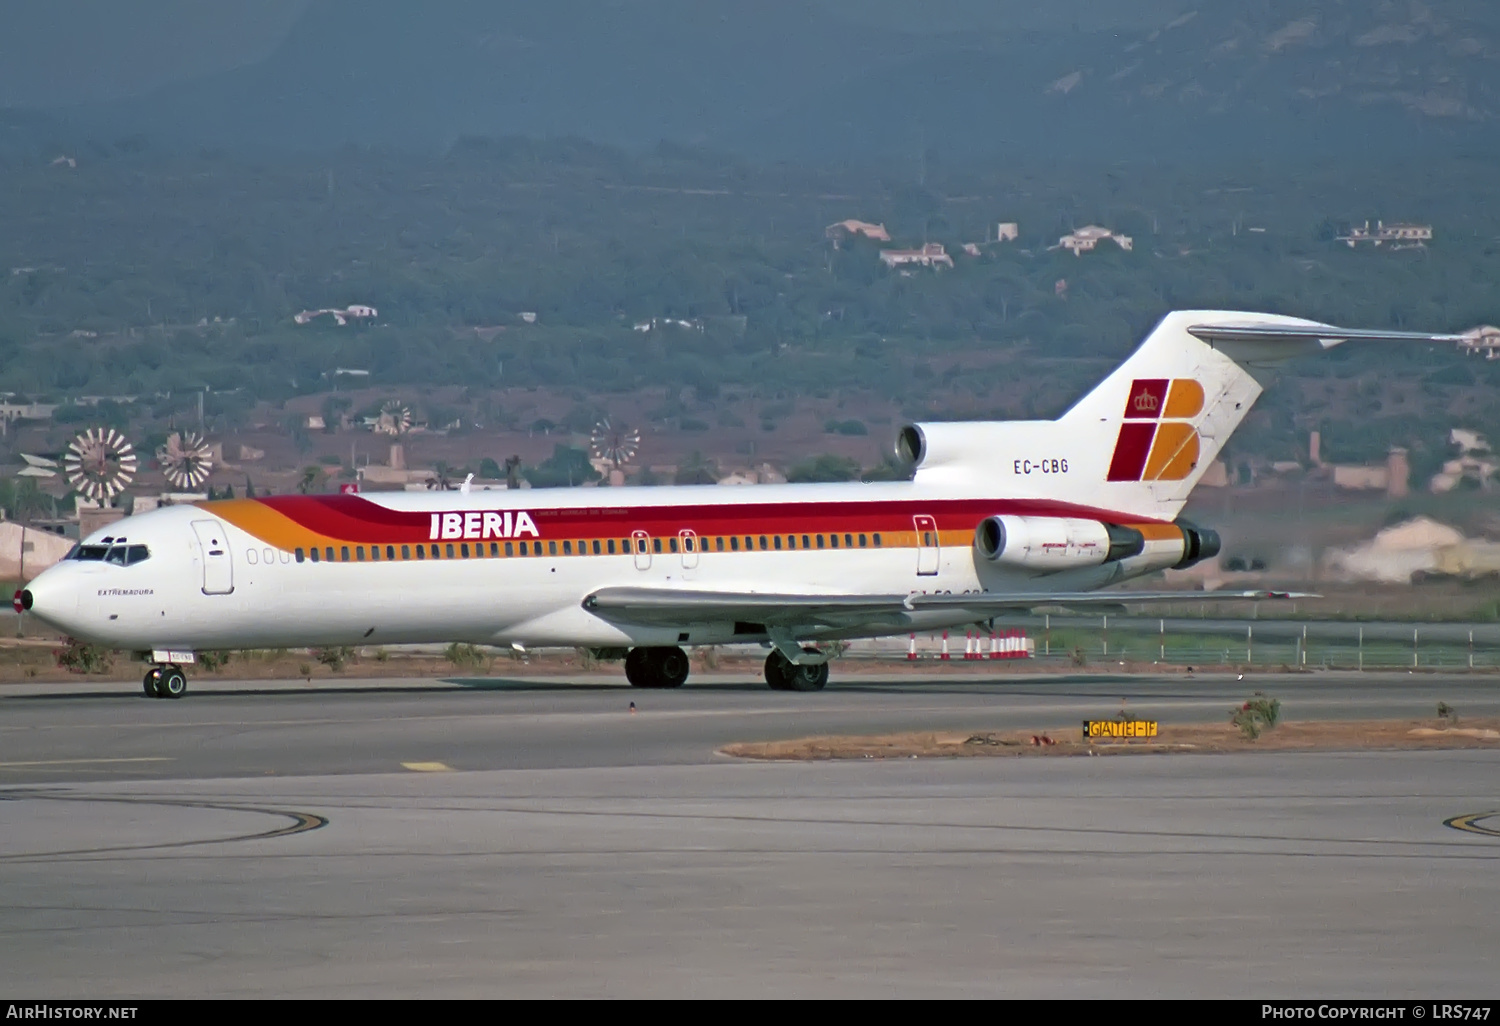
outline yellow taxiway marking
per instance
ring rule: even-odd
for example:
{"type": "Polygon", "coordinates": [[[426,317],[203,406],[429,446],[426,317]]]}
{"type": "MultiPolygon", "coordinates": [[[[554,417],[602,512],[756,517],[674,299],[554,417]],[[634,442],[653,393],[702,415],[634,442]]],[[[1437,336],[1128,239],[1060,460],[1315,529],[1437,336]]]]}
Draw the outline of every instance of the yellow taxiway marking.
{"type": "Polygon", "coordinates": [[[1457,816],[1444,821],[1444,825],[1461,831],[1495,837],[1500,837],[1500,829],[1480,825],[1483,821],[1500,818],[1500,810],[1482,813],[1475,813],[1457,816]]]}
{"type": "Polygon", "coordinates": [[[448,772],[452,771],[451,767],[441,762],[430,761],[432,762],[405,762],[401,763],[402,767],[408,770],[416,772],[448,772]]]}
{"type": "Polygon", "coordinates": [[[0,762],[0,769],[74,765],[119,764],[175,761],[170,757],[132,757],[130,758],[105,758],[4,762],[0,762]]]}

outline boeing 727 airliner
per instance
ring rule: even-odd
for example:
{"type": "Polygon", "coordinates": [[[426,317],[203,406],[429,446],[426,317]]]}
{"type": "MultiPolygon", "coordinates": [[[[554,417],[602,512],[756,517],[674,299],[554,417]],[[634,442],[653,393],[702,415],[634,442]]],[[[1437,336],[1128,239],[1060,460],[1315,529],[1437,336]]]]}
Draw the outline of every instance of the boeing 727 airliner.
{"type": "MultiPolygon", "coordinates": [[[[731,488],[673,487],[266,497],[169,507],[120,520],[90,536],[20,593],[21,606],[71,637],[144,654],[147,695],[180,698],[195,652],[246,648],[461,642],[521,647],[586,647],[625,658],[625,677],[638,688],[677,688],[689,676],[685,646],[754,641],[770,648],[764,675],[773,690],[819,690],[828,681],[829,642],[965,625],[1045,604],[1076,606],[1180,600],[1185,593],[1108,592],[1099,590],[1161,569],[1189,566],[1220,551],[1216,533],[1178,519],[1189,493],[1260,394],[1268,372],[1287,359],[1349,342],[1452,343],[1456,336],[1342,329],[1281,315],[1180,310],[1165,317],[1124,364],[1055,421],[916,423],[900,430],[896,452],[913,470],[910,481],[731,488]]],[[[1192,593],[1195,600],[1265,597],[1243,593],[1192,593]]]]}

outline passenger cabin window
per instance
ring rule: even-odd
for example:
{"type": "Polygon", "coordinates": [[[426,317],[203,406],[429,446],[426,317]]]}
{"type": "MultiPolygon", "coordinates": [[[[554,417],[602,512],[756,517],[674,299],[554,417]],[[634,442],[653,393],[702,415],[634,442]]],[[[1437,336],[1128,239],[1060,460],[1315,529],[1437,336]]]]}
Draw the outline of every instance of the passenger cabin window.
{"type": "Polygon", "coordinates": [[[370,556],[372,560],[377,561],[380,559],[380,548],[377,544],[370,547],[370,556]]]}
{"type": "Polygon", "coordinates": [[[715,538],[715,550],[722,553],[725,549],[724,538],[721,536],[715,538]]]}
{"type": "Polygon", "coordinates": [[[653,541],[653,548],[655,553],[662,553],[662,542],[660,538],[655,538],[653,541]]]}
{"type": "Polygon", "coordinates": [[[863,533],[859,535],[859,547],[867,547],[867,535],[863,533]]]}
{"type": "Polygon", "coordinates": [[[829,536],[831,547],[837,549],[839,546],[839,537],[836,533],[829,536]]]}
{"type": "Polygon", "coordinates": [[[505,555],[509,557],[514,555],[513,542],[506,541],[504,549],[505,555]]]}
{"type": "Polygon", "coordinates": [[[825,536],[821,534],[816,536],[816,544],[817,548],[821,549],[825,547],[825,536]]]}
{"type": "Polygon", "coordinates": [[[739,551],[740,548],[738,536],[732,536],[730,539],[730,545],[731,551],[739,551]]]}
{"type": "Polygon", "coordinates": [[[875,533],[873,536],[874,547],[882,547],[882,538],[880,533],[875,533]]]}
{"type": "Polygon", "coordinates": [[[557,555],[558,550],[556,541],[548,541],[548,550],[550,555],[557,555]]]}
{"type": "Polygon", "coordinates": [[[426,553],[425,546],[419,544],[415,548],[416,558],[419,560],[423,560],[426,558],[425,551],[426,553]]]}
{"type": "Polygon", "coordinates": [[[563,543],[563,555],[572,555],[572,548],[571,541],[565,540],[563,543]]]}
{"type": "Polygon", "coordinates": [[[404,544],[401,548],[401,558],[404,560],[408,560],[411,558],[410,547],[404,544]]]}
{"type": "Polygon", "coordinates": [[[853,538],[852,534],[845,533],[844,538],[844,543],[845,547],[853,547],[853,538]]]}
{"type": "Polygon", "coordinates": [[[325,561],[334,561],[334,549],[330,546],[326,546],[324,552],[325,561]]]}
{"type": "Polygon", "coordinates": [[[297,547],[294,551],[295,561],[302,564],[305,560],[305,553],[303,548],[297,547]]]}
{"type": "Polygon", "coordinates": [[[612,555],[616,553],[616,544],[615,539],[612,538],[607,540],[607,552],[612,555]]]}
{"type": "Polygon", "coordinates": [[[592,541],[592,551],[595,556],[601,554],[601,542],[596,539],[592,541]]]}
{"type": "Polygon", "coordinates": [[[676,553],[678,550],[678,539],[674,537],[669,539],[669,548],[671,552],[676,553]]]}
{"type": "Polygon", "coordinates": [[[761,550],[766,550],[768,547],[768,541],[767,536],[759,536],[759,546],[761,550]]]}
{"type": "Polygon", "coordinates": [[[778,550],[782,549],[782,543],[781,536],[774,536],[774,548],[778,550]]]}
{"type": "Polygon", "coordinates": [[[355,553],[356,551],[356,561],[364,561],[365,557],[365,551],[364,546],[356,546],[355,553]]]}
{"type": "Polygon", "coordinates": [[[445,556],[450,559],[454,558],[454,545],[451,543],[446,543],[445,548],[445,556]]]}
{"type": "Polygon", "coordinates": [[[348,546],[340,546],[340,556],[342,561],[349,561],[350,557],[350,551],[348,546]]]}
{"type": "Polygon", "coordinates": [[[310,551],[310,558],[313,563],[317,563],[320,561],[319,556],[319,550],[313,547],[310,551]]]}

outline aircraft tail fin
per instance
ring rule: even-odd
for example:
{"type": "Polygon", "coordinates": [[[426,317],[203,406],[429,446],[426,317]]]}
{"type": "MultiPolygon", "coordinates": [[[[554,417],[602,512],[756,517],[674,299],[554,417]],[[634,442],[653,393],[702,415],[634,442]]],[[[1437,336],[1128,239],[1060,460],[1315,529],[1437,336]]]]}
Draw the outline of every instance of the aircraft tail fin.
{"type": "Polygon", "coordinates": [[[1006,492],[1082,505],[1165,520],[1174,519],[1263,390],[1269,372],[1288,359],[1329,349],[1346,341],[1455,343],[1461,336],[1345,329],[1280,315],[1211,311],[1176,311],[1163,318],[1130,357],[1056,421],[981,424],[919,425],[897,445],[920,457],[919,447],[934,457],[917,459],[917,476],[995,480],[1010,477],[1006,492]]]}

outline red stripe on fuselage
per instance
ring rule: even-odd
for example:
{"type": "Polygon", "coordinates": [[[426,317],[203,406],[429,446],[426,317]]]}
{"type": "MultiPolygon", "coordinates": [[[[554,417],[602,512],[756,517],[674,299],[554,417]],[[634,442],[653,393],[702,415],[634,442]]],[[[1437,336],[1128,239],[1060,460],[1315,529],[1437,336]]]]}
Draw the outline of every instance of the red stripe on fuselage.
{"type": "MultiPolygon", "coordinates": [[[[527,511],[543,537],[625,537],[640,529],[655,537],[668,537],[687,529],[703,535],[738,535],[912,531],[914,515],[934,516],[940,531],[973,530],[986,516],[1001,515],[1084,518],[1116,523],[1164,522],[1154,518],[1049,499],[974,499],[869,501],[751,502],[704,504],[539,508],[528,505],[520,493],[514,502],[499,500],[493,492],[474,495],[472,507],[441,510],[392,510],[359,495],[279,496],[256,499],[312,532],[351,543],[399,543],[431,540],[431,519],[434,514],[496,510],[527,511]]],[[[1137,461],[1143,466],[1150,439],[1148,433],[1137,461]]],[[[1125,425],[1150,430],[1152,425],[1125,425]]],[[[213,502],[202,507],[212,512],[213,502]]]]}

